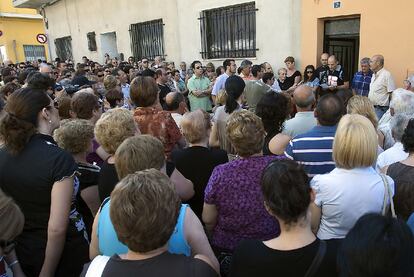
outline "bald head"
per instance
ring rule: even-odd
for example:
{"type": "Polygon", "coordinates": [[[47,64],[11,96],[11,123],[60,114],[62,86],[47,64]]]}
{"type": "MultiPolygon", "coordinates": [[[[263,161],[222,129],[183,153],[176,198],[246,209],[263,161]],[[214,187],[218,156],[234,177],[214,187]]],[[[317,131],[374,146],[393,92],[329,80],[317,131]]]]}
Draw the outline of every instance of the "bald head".
{"type": "Polygon", "coordinates": [[[329,54],[328,53],[325,53],[321,54],[321,61],[320,59],[322,66],[326,66],[328,63],[329,54]]]}
{"type": "Polygon", "coordinates": [[[370,67],[373,72],[377,72],[381,69],[383,68],[384,64],[384,57],[381,55],[375,55],[371,58],[370,63],[370,67]]]}
{"type": "Polygon", "coordinates": [[[184,97],[181,93],[177,92],[171,92],[166,95],[166,102],[167,110],[171,111],[175,111],[179,110],[182,102],[184,102],[184,97]]]}
{"type": "Polygon", "coordinates": [[[338,62],[336,56],[332,55],[328,58],[328,66],[331,71],[334,71],[336,68],[338,64],[338,62]]]}
{"type": "Polygon", "coordinates": [[[315,97],[313,92],[311,88],[310,87],[305,85],[301,85],[294,90],[293,97],[298,111],[311,111],[313,105],[315,101],[315,97]]]}

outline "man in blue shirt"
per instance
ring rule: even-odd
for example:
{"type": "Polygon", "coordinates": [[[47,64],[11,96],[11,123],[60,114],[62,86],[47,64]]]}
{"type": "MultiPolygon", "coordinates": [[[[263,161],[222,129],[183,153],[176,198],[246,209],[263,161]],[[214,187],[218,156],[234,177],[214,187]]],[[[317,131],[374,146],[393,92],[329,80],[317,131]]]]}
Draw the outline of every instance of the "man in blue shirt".
{"type": "Polygon", "coordinates": [[[326,94],[320,98],[320,99],[315,110],[315,116],[317,120],[317,125],[308,132],[297,136],[291,140],[286,148],[285,156],[302,164],[309,177],[312,177],[318,174],[328,173],[336,167],[332,157],[332,147],[337,125],[343,114],[344,110],[344,106],[342,100],[334,94],[326,94]]]}
{"type": "Polygon", "coordinates": [[[234,59],[227,59],[223,62],[223,66],[225,69],[225,73],[217,77],[216,81],[213,87],[211,95],[212,95],[213,103],[215,106],[215,99],[221,89],[224,89],[224,86],[226,81],[228,77],[233,75],[236,73],[237,67],[237,66],[234,59]]]}
{"type": "Polygon", "coordinates": [[[354,95],[357,95],[368,96],[370,88],[370,86],[372,75],[372,70],[371,72],[369,63],[370,59],[366,57],[362,59],[361,59],[360,63],[361,67],[361,71],[355,73],[355,74],[352,81],[352,90],[354,95]]]}

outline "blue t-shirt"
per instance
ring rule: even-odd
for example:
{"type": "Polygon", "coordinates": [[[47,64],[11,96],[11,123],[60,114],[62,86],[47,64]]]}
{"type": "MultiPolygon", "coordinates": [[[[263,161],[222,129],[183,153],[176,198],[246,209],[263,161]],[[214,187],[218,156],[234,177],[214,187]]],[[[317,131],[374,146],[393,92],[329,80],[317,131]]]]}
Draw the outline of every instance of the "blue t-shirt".
{"type": "Polygon", "coordinates": [[[309,177],[312,177],[318,174],[324,174],[330,172],[335,168],[335,164],[333,160],[332,153],[333,142],[337,126],[316,126],[308,132],[294,137],[289,143],[284,154],[289,158],[296,161],[300,164],[302,164],[309,177]]]}
{"type": "MultiPolygon", "coordinates": [[[[112,256],[116,254],[125,254],[128,250],[127,246],[119,241],[113,225],[111,221],[109,212],[110,210],[110,201],[108,197],[103,203],[101,209],[98,223],[97,234],[98,239],[99,243],[99,250],[102,255],[107,256],[112,256]]],[[[191,256],[191,249],[185,239],[184,234],[184,222],[186,210],[188,206],[187,204],[182,204],[177,222],[177,223],[168,243],[168,252],[175,254],[183,254],[187,256],[191,256]]]]}

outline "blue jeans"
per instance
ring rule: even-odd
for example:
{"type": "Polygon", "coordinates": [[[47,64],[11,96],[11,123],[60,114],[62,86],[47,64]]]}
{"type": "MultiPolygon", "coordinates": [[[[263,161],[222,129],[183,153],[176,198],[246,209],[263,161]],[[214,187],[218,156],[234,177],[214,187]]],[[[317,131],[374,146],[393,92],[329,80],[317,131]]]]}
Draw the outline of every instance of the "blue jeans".
{"type": "Polygon", "coordinates": [[[378,121],[379,121],[389,108],[389,106],[378,106],[376,105],[374,106],[375,112],[377,116],[378,121]]]}

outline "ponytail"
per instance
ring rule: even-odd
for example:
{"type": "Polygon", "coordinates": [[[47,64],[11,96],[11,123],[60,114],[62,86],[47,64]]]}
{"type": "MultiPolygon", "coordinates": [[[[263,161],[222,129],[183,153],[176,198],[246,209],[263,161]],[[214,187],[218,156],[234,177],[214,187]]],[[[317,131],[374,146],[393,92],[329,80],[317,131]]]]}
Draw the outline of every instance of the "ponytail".
{"type": "Polygon", "coordinates": [[[36,127],[31,123],[27,121],[22,120],[18,118],[12,114],[6,112],[1,121],[0,122],[0,135],[3,140],[5,145],[10,152],[15,155],[21,152],[29,140],[31,136],[36,133],[36,127]]]}
{"type": "Polygon", "coordinates": [[[243,79],[238,76],[235,75],[228,77],[225,83],[225,88],[227,95],[227,97],[225,107],[225,112],[229,114],[230,114],[234,111],[239,107],[239,105],[237,101],[241,96],[243,92],[245,87],[245,83],[243,79]]]}

